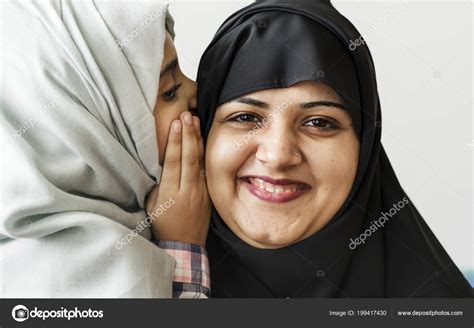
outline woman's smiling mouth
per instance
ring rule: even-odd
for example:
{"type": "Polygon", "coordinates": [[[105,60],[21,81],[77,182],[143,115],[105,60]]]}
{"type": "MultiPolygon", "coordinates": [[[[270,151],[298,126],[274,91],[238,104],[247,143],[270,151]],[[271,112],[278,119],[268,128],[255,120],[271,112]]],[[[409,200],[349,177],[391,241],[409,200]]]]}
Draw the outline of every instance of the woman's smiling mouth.
{"type": "Polygon", "coordinates": [[[239,178],[247,189],[255,196],[261,200],[276,203],[288,202],[297,198],[312,188],[311,186],[305,183],[298,181],[286,179],[280,179],[276,180],[265,176],[245,176],[240,178],[239,178]]]}

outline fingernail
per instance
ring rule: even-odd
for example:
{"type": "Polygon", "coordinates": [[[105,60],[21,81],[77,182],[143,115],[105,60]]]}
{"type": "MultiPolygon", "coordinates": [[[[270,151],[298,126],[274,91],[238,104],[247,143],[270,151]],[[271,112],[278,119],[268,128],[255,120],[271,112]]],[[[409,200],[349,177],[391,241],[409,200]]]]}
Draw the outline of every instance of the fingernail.
{"type": "Polygon", "coordinates": [[[183,116],[184,120],[188,125],[192,125],[192,116],[189,112],[185,112],[183,116]]]}
{"type": "Polygon", "coordinates": [[[180,133],[181,131],[181,122],[179,121],[174,121],[172,125],[173,131],[176,133],[180,133]]]}

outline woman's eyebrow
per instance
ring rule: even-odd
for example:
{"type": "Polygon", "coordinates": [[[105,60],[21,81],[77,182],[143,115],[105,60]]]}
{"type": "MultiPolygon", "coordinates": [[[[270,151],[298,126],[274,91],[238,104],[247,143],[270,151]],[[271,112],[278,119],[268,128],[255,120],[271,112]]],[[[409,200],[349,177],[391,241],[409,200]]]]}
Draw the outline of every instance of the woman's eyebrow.
{"type": "Polygon", "coordinates": [[[249,105],[256,107],[265,109],[269,108],[269,104],[266,103],[249,97],[242,97],[235,100],[233,101],[249,105]]]}
{"type": "MultiPolygon", "coordinates": [[[[300,109],[308,109],[320,106],[330,107],[334,107],[342,109],[346,111],[347,111],[347,108],[342,104],[337,102],[329,101],[313,101],[311,102],[301,103],[299,106],[300,109]]],[[[270,104],[248,97],[242,97],[235,100],[233,101],[245,104],[264,109],[266,109],[270,108],[270,104]]]]}
{"type": "Polygon", "coordinates": [[[160,73],[160,78],[164,75],[176,69],[178,65],[178,59],[176,56],[172,61],[167,64],[160,73]]]}
{"type": "Polygon", "coordinates": [[[347,111],[347,109],[343,104],[335,102],[329,101],[315,101],[311,102],[301,103],[299,107],[302,109],[307,109],[316,107],[320,106],[333,107],[339,108],[344,110],[347,111]]]}

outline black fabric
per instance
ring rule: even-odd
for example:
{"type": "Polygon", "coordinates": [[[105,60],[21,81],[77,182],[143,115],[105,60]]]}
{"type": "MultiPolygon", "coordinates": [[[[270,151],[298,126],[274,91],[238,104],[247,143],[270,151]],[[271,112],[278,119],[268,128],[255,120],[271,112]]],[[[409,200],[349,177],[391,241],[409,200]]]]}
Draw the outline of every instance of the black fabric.
{"type": "Polygon", "coordinates": [[[211,268],[211,297],[472,297],[470,286],[447,254],[401,187],[381,144],[381,113],[373,62],[366,44],[362,43],[352,51],[348,49],[352,41],[361,37],[353,25],[333,8],[329,1],[299,1],[290,2],[276,1],[259,1],[235,13],[222,25],[202,57],[198,73],[198,112],[201,120],[203,135],[206,140],[218,105],[235,97],[259,90],[289,86],[300,81],[308,80],[321,81],[335,89],[343,99],[350,113],[360,140],[360,154],[356,179],[347,200],[327,225],[312,236],[291,246],[278,249],[257,249],[240,240],[227,226],[214,208],[207,244],[211,268]],[[384,226],[373,232],[363,245],[351,249],[348,243],[371,226],[373,222],[401,202],[405,204],[384,226]]]}

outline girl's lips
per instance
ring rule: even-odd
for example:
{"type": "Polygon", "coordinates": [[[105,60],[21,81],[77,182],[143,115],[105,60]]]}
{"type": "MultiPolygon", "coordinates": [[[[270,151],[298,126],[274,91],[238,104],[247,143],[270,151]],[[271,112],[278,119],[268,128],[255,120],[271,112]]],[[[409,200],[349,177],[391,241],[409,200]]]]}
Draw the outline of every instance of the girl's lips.
{"type": "Polygon", "coordinates": [[[297,198],[312,188],[308,185],[303,183],[290,184],[286,183],[282,184],[273,184],[263,180],[258,178],[252,177],[245,177],[240,179],[244,185],[253,195],[262,200],[275,203],[280,203],[287,202],[293,200],[297,198]]]}

